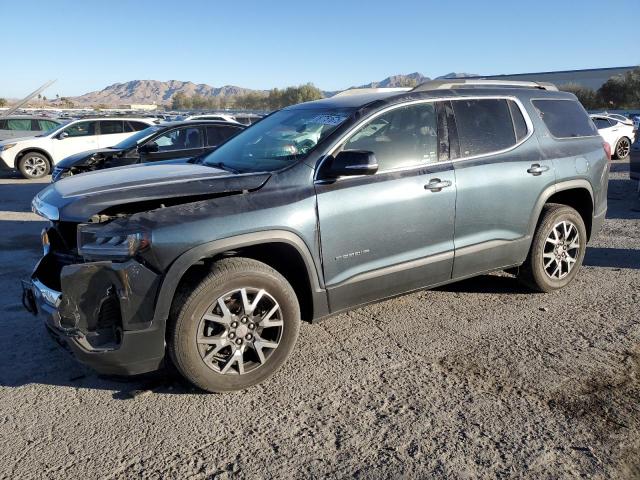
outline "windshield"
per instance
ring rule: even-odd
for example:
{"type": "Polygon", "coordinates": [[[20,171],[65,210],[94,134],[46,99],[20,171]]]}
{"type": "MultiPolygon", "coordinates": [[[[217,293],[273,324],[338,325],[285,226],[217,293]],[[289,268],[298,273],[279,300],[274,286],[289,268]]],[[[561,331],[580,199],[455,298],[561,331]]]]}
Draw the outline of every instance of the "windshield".
{"type": "Polygon", "coordinates": [[[132,148],[138,145],[155,133],[165,128],[160,126],[152,126],[145,129],[139,131],[117,144],[109,148],[118,149],[127,149],[132,148]]]}
{"type": "Polygon", "coordinates": [[[203,164],[211,166],[221,165],[240,172],[267,171],[278,170],[307,156],[317,144],[329,135],[350,116],[354,109],[337,109],[333,110],[321,109],[286,109],[274,113],[232,138],[202,160],[203,164]]]}

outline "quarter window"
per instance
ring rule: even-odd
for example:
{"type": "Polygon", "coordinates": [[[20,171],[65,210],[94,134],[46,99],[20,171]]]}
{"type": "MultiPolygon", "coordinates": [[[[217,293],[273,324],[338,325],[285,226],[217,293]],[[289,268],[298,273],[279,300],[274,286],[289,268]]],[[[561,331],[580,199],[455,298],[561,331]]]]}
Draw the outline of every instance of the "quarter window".
{"type": "Polygon", "coordinates": [[[134,121],[126,121],[125,124],[125,132],[129,132],[140,131],[145,129],[149,127],[149,125],[142,122],[134,121]]]}
{"type": "Polygon", "coordinates": [[[437,122],[434,103],[423,103],[394,109],[370,121],[355,133],[344,145],[343,150],[364,150],[373,152],[378,162],[380,171],[421,165],[438,161],[437,122]]]}
{"type": "Polygon", "coordinates": [[[568,138],[577,137],[594,136],[598,134],[595,126],[580,103],[573,100],[562,100],[541,99],[532,101],[540,116],[552,135],[557,138],[568,138]]]}
{"type": "Polygon", "coordinates": [[[57,123],[49,120],[38,120],[40,130],[44,131],[48,131],[53,129],[57,127],[58,125],[57,123]]]}
{"type": "Polygon", "coordinates": [[[455,115],[462,158],[495,152],[509,148],[516,144],[516,136],[509,106],[507,100],[495,99],[478,99],[474,100],[456,100],[452,102],[455,115]]]}

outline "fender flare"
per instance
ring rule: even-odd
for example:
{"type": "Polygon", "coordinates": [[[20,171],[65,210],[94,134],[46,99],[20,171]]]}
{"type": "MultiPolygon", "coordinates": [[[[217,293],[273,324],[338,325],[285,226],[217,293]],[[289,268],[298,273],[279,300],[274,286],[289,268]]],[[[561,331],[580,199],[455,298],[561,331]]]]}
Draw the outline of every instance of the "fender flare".
{"type": "Polygon", "coordinates": [[[295,248],[303,259],[307,272],[312,292],[314,307],[314,317],[322,316],[323,313],[328,312],[328,305],[326,299],[326,295],[318,269],[310,250],[304,241],[297,235],[291,232],[283,230],[268,230],[233,236],[220,239],[193,247],[182,254],[172,263],[164,277],[157,296],[157,302],[153,322],[160,322],[164,324],[168,318],[175,293],[180,282],[187,270],[199,261],[233,249],[268,243],[285,243],[295,248]]]}
{"type": "Polygon", "coordinates": [[[587,190],[590,195],[592,204],[595,208],[593,189],[589,181],[585,179],[575,179],[571,180],[563,181],[548,187],[541,193],[534,207],[530,221],[530,227],[528,235],[531,241],[535,233],[542,210],[548,199],[555,193],[572,189],[581,188],[587,190]]]}

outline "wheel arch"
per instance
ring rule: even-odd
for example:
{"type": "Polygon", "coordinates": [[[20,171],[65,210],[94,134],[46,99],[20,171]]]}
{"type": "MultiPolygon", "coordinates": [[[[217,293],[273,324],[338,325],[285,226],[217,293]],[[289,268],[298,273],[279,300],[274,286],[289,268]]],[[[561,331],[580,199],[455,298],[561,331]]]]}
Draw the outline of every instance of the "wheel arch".
{"type": "Polygon", "coordinates": [[[158,294],[154,322],[166,322],[169,316],[176,292],[183,283],[189,279],[209,271],[212,264],[218,259],[231,256],[242,256],[260,261],[274,268],[290,282],[300,302],[302,320],[310,321],[327,315],[329,311],[327,299],[316,264],[309,249],[301,238],[295,234],[287,231],[262,231],[221,239],[194,247],[181,255],[173,262],[166,274],[158,294]]]}
{"type": "Polygon", "coordinates": [[[25,154],[34,152],[35,153],[39,153],[45,156],[49,164],[49,169],[53,168],[54,164],[51,155],[45,150],[41,148],[37,147],[26,147],[17,154],[14,159],[14,168],[18,170],[18,165],[20,160],[25,154]]]}
{"type": "Polygon", "coordinates": [[[534,215],[529,234],[532,239],[539,222],[543,207],[549,203],[554,203],[566,205],[575,209],[581,216],[585,224],[588,239],[591,238],[593,222],[594,204],[594,199],[592,186],[587,180],[581,179],[577,179],[558,183],[546,189],[540,196],[536,204],[534,215]]]}

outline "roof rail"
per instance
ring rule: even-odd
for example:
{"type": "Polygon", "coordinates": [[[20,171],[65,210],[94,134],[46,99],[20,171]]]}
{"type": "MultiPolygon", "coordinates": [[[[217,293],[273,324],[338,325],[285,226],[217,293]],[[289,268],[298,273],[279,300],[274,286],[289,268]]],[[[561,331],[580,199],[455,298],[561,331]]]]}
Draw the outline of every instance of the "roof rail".
{"type": "Polygon", "coordinates": [[[397,92],[410,91],[412,88],[398,87],[381,87],[377,88],[353,88],[342,91],[334,95],[334,97],[340,97],[354,95],[363,94],[367,94],[385,92],[397,92]]]}
{"type": "Polygon", "coordinates": [[[553,91],[558,91],[558,89],[554,84],[545,82],[523,81],[499,80],[477,79],[445,79],[441,80],[435,80],[426,82],[419,85],[412,90],[416,92],[423,91],[428,91],[449,89],[466,88],[499,87],[532,88],[553,91]]]}

